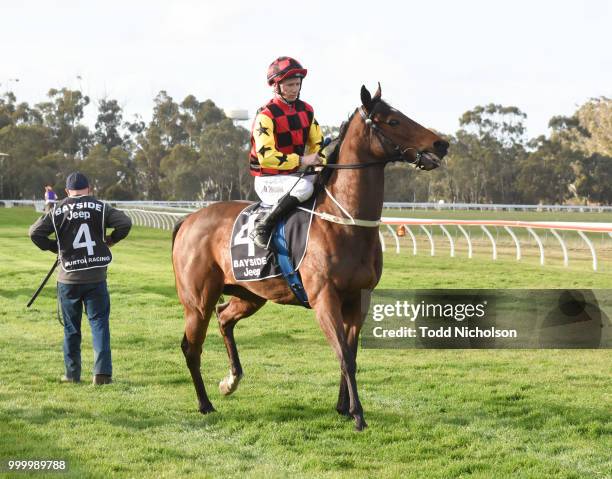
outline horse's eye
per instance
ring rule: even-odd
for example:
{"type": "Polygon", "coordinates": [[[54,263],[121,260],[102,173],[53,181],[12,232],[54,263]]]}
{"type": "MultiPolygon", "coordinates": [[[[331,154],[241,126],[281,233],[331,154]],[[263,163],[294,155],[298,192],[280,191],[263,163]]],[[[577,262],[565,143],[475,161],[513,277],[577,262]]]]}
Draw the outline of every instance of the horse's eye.
{"type": "Polygon", "coordinates": [[[388,121],[388,124],[393,127],[397,126],[399,125],[399,121],[395,119],[392,119],[388,121]]]}

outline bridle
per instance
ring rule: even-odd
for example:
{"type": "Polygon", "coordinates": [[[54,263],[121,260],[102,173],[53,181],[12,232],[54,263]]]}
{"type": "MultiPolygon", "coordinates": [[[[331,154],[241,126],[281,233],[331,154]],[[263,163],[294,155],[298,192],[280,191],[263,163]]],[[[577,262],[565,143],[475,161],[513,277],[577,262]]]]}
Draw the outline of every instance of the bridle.
{"type": "Polygon", "coordinates": [[[403,147],[387,136],[373,118],[375,106],[368,115],[362,106],[357,109],[366,126],[370,129],[379,142],[386,156],[384,159],[370,162],[347,164],[327,164],[324,168],[339,169],[358,169],[376,166],[383,166],[392,162],[404,162],[413,165],[415,168],[424,169],[422,161],[423,152],[411,147],[403,147]],[[415,160],[408,159],[405,155],[408,150],[416,150],[415,160]],[[392,153],[389,154],[385,144],[389,145],[392,149],[392,153]]]}
{"type": "MultiPolygon", "coordinates": [[[[386,157],[382,160],[361,163],[345,164],[337,164],[333,163],[324,165],[323,169],[360,169],[375,166],[383,166],[389,163],[399,161],[411,164],[417,168],[424,169],[422,161],[423,152],[411,147],[402,147],[387,136],[373,119],[375,106],[368,115],[361,105],[358,109],[361,117],[366,125],[376,137],[380,143],[386,157]],[[416,150],[415,160],[408,159],[405,155],[408,150],[416,150]],[[386,144],[393,148],[393,152],[390,155],[384,145],[386,144]]],[[[339,208],[345,217],[336,216],[326,212],[315,211],[315,209],[297,208],[315,215],[327,221],[343,225],[376,228],[381,224],[381,219],[375,220],[366,220],[355,218],[337,201],[327,187],[323,186],[324,190],[329,197],[339,208]]],[[[309,166],[300,177],[300,178],[306,174],[315,174],[314,167],[309,166]]]]}

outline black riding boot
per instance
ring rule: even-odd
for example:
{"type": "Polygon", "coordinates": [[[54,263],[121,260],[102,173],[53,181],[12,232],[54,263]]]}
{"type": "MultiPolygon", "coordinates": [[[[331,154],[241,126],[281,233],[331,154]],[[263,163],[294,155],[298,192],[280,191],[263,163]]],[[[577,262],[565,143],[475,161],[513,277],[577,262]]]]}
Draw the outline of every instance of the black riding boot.
{"type": "Polygon", "coordinates": [[[258,218],[255,223],[255,228],[249,236],[258,247],[266,249],[268,245],[273,228],[277,221],[279,220],[298,205],[301,202],[295,197],[289,195],[282,198],[274,207],[271,211],[262,217],[258,218]]]}

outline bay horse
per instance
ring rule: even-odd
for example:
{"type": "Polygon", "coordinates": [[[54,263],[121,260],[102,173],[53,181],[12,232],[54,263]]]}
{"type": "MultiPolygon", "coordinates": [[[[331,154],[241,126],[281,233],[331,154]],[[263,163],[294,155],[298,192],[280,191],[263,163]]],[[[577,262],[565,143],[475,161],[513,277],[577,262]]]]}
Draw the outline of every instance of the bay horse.
{"type": "MultiPolygon", "coordinates": [[[[440,136],[418,124],[382,100],[380,84],[373,97],[364,85],[361,90],[361,103],[343,127],[336,161],[325,167],[326,185],[319,191],[306,254],[300,266],[303,285],[324,335],[338,357],[341,372],[339,393],[336,410],[341,414],[354,419],[356,430],[362,430],[366,425],[356,383],[356,359],[359,335],[369,304],[370,295],[381,277],[383,261],[378,229],[383,206],[384,166],[391,161],[405,161],[427,171],[438,167],[449,146],[440,136]]],[[[206,414],[215,410],[207,395],[200,369],[202,349],[212,312],[216,312],[220,329],[229,357],[230,373],[218,384],[222,394],[227,395],[235,391],[243,373],[233,332],[237,321],[252,315],[268,301],[293,305],[300,304],[282,277],[246,282],[236,281],[233,276],[229,246],[234,220],[246,206],[245,202],[231,201],[213,204],[190,215],[175,227],[173,235],[173,262],[178,296],[184,308],[185,329],[181,347],[196,390],[200,413],[206,414]],[[228,302],[216,305],[223,294],[231,296],[228,302]]]]}

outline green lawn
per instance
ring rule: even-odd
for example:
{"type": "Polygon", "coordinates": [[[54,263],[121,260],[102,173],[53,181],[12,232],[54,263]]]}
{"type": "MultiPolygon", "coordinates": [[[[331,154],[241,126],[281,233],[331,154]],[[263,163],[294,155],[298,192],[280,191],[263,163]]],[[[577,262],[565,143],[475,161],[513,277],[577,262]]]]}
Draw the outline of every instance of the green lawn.
{"type": "MultiPolygon", "coordinates": [[[[55,318],[54,287],[48,286],[31,311],[25,309],[26,302],[54,260],[51,254],[38,251],[27,237],[27,227],[37,216],[29,209],[0,210],[0,459],[67,459],[69,473],[53,477],[263,477],[473,477],[574,478],[611,477],[612,423],[612,352],[601,350],[492,351],[478,350],[362,350],[359,354],[359,387],[369,429],[359,433],[334,411],[340,368],[309,310],[268,304],[258,315],[240,322],[235,332],[246,376],[234,396],[222,398],[216,385],[228,370],[227,355],[213,318],[203,354],[203,375],[217,413],[202,417],[197,411],[194,391],[179,345],[182,335],[182,311],[175,293],[170,254],[170,232],[138,228],[113,250],[115,261],[108,272],[112,303],[111,320],[115,384],[96,388],[85,382],[79,385],[59,385],[58,380],[63,371],[61,347],[62,330],[55,318]]],[[[407,250],[399,255],[387,252],[381,288],[612,288],[612,267],[595,274],[586,263],[574,262],[567,269],[554,262],[541,268],[532,257],[518,264],[509,253],[493,263],[485,253],[474,258],[413,255],[407,250]]],[[[89,326],[83,325],[84,378],[92,360],[89,326]]]]}

